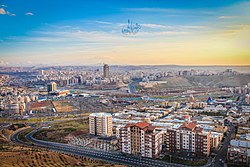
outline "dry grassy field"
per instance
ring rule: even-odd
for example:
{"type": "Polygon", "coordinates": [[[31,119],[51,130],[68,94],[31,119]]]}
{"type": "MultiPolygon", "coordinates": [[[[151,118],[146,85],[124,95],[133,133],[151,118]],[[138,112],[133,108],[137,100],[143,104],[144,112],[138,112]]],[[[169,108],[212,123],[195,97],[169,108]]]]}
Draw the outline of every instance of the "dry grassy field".
{"type": "Polygon", "coordinates": [[[78,109],[71,104],[71,103],[65,100],[63,101],[52,101],[53,104],[57,112],[71,112],[72,110],[76,110],[78,109]]]}
{"type": "Polygon", "coordinates": [[[24,167],[45,166],[59,166],[78,166],[82,165],[81,161],[69,156],[61,154],[50,152],[39,152],[26,151],[22,152],[0,152],[0,166],[3,167],[16,166],[20,167],[24,167]]]}
{"type": "Polygon", "coordinates": [[[97,161],[92,159],[86,158],[73,157],[66,155],[58,153],[51,152],[45,151],[32,151],[28,150],[30,151],[10,152],[0,152],[0,166],[3,167],[78,167],[82,166],[95,167],[106,167],[110,166],[119,167],[125,167],[121,165],[117,165],[107,164],[105,162],[97,161]]]}

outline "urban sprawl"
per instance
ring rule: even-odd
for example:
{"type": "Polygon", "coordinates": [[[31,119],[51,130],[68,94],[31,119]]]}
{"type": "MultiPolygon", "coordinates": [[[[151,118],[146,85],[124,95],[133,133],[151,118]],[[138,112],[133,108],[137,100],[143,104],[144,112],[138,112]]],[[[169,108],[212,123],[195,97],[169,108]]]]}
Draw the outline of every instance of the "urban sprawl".
{"type": "MultiPolygon", "coordinates": [[[[176,67],[158,67],[154,70],[149,66],[110,66],[106,64],[102,66],[84,67],[75,67],[71,66],[61,67],[8,67],[0,68],[0,117],[7,122],[36,120],[40,123],[36,133],[43,129],[50,129],[49,121],[56,121],[62,119],[74,119],[83,118],[88,124],[87,132],[80,131],[70,132],[67,136],[66,144],[75,148],[83,148],[87,150],[96,150],[111,153],[114,157],[110,156],[109,162],[119,163],[119,155],[131,157],[120,161],[123,165],[127,161],[129,166],[156,166],[154,162],[162,162],[178,166],[196,163],[201,166],[214,166],[233,165],[250,166],[250,85],[249,74],[240,72],[231,68],[197,68],[180,70],[176,67]],[[45,117],[48,121],[43,121],[45,117]],[[118,157],[116,161],[114,156],[118,157]]],[[[94,153],[92,158],[96,158],[98,153],[94,153]]]]}

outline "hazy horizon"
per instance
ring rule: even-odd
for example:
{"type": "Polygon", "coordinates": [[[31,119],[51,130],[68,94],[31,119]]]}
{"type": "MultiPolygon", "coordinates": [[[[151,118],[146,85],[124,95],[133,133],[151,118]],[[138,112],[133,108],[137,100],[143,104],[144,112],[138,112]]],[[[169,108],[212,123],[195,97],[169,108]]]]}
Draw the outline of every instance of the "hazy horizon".
{"type": "Polygon", "coordinates": [[[97,67],[101,67],[105,64],[108,64],[110,66],[120,66],[124,67],[129,66],[164,66],[169,66],[186,67],[250,67],[250,65],[216,65],[202,65],[196,64],[198,65],[188,64],[183,65],[181,64],[113,64],[103,63],[100,63],[96,64],[74,64],[76,65],[66,64],[59,65],[53,64],[37,64],[31,65],[33,64],[14,65],[9,64],[1,65],[0,66],[1,67],[35,67],[33,66],[42,67],[77,67],[92,67],[90,66],[97,67]]]}
{"type": "MultiPolygon", "coordinates": [[[[177,65],[119,65],[109,64],[110,68],[112,72],[121,71],[142,71],[144,70],[153,72],[166,71],[172,71],[172,72],[188,70],[198,70],[214,72],[222,72],[226,70],[227,69],[231,69],[240,73],[244,73],[249,74],[250,70],[250,66],[211,66],[213,65],[207,66],[197,66],[177,65]]],[[[74,68],[76,67],[79,71],[79,67],[82,70],[89,71],[95,70],[97,69],[102,70],[103,66],[103,64],[97,64],[95,65],[73,65],[57,66],[53,65],[47,66],[41,66],[43,65],[37,66],[9,66],[1,67],[0,65],[0,68],[6,69],[7,68],[29,68],[41,70],[41,69],[58,68],[64,68],[62,69],[70,68],[74,68]]]]}

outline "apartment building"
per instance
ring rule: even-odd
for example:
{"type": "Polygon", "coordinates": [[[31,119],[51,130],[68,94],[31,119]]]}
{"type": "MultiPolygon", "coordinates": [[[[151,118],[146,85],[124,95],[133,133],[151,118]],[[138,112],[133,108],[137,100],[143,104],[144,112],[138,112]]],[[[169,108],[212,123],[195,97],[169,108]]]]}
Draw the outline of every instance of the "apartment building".
{"type": "Polygon", "coordinates": [[[238,140],[231,140],[230,143],[229,148],[228,146],[227,159],[229,164],[237,164],[246,165],[250,165],[250,141],[238,140]]]}
{"type": "Polygon", "coordinates": [[[210,153],[210,132],[206,132],[201,128],[196,126],[196,124],[191,122],[187,122],[183,124],[178,128],[176,129],[167,129],[167,130],[164,137],[164,143],[166,146],[166,151],[171,153],[176,152],[187,152],[194,153],[197,155],[204,156],[208,156],[210,153]]]}
{"type": "Polygon", "coordinates": [[[211,148],[216,150],[220,148],[219,147],[223,138],[223,133],[213,132],[211,132],[210,137],[210,144],[211,148]]]}
{"type": "Polygon", "coordinates": [[[89,133],[94,135],[101,136],[111,136],[112,134],[112,115],[108,113],[93,113],[89,115],[89,133]]]}
{"type": "Polygon", "coordinates": [[[163,136],[163,132],[160,130],[158,130],[153,126],[146,122],[141,122],[133,124],[128,124],[120,129],[119,141],[120,141],[121,146],[121,151],[124,153],[143,156],[143,157],[156,158],[158,157],[162,150],[163,136]]]}

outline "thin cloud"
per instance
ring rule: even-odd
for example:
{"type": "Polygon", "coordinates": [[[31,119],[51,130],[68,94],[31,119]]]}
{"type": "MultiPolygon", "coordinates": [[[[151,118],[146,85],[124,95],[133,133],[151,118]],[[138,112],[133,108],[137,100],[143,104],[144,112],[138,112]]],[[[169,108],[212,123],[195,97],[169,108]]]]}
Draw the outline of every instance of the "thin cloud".
{"type": "Polygon", "coordinates": [[[219,16],[218,19],[231,19],[236,18],[236,16],[219,16]]]}
{"type": "Polygon", "coordinates": [[[169,28],[169,27],[164,25],[158,24],[140,24],[141,26],[151,28],[169,28]]]}
{"type": "Polygon", "coordinates": [[[2,7],[6,7],[8,6],[3,4],[1,5],[0,6],[2,7]]]}
{"type": "Polygon", "coordinates": [[[35,15],[31,12],[28,12],[24,14],[27,16],[31,16],[35,15]]]}
{"type": "Polygon", "coordinates": [[[9,16],[16,16],[16,14],[14,14],[7,12],[9,16]]]}
{"type": "Polygon", "coordinates": [[[179,29],[177,30],[182,29],[204,29],[208,28],[207,26],[193,25],[195,26],[191,25],[174,25],[176,26],[172,25],[168,26],[160,24],[139,24],[143,27],[145,27],[155,29],[171,29],[175,30],[179,29]]]}
{"type": "Polygon", "coordinates": [[[4,10],[6,9],[0,8],[0,14],[4,15],[8,13],[4,10]]]}
{"type": "Polygon", "coordinates": [[[15,14],[11,13],[7,11],[3,8],[0,8],[0,14],[4,15],[15,16],[17,15],[15,14]]]}
{"type": "Polygon", "coordinates": [[[190,32],[182,31],[160,31],[158,32],[144,32],[138,33],[138,36],[149,37],[153,37],[151,36],[155,37],[158,36],[162,37],[170,35],[186,35],[190,34],[190,32]]]}
{"type": "Polygon", "coordinates": [[[111,25],[113,23],[104,21],[97,21],[99,20],[95,21],[96,23],[101,24],[111,25]]]}
{"type": "Polygon", "coordinates": [[[193,29],[205,29],[209,27],[205,26],[181,26],[182,28],[193,29]]]}
{"type": "Polygon", "coordinates": [[[177,13],[181,13],[184,11],[182,10],[175,9],[163,8],[125,8],[121,9],[124,11],[135,12],[162,12],[177,13]]]}
{"type": "Polygon", "coordinates": [[[190,32],[184,31],[167,31],[147,32],[141,32],[136,35],[138,37],[143,37],[141,38],[125,38],[122,36],[117,32],[113,32],[95,31],[85,31],[80,30],[76,31],[72,31],[64,32],[66,31],[48,32],[39,32],[40,36],[37,40],[44,41],[48,41],[52,42],[55,40],[64,41],[87,42],[94,43],[98,42],[111,43],[115,43],[131,41],[143,41],[148,39],[149,41],[152,37],[157,37],[155,36],[161,37],[165,37],[169,35],[186,35],[190,34],[190,32]],[[42,34],[43,37],[41,37],[42,34]]]}
{"type": "Polygon", "coordinates": [[[242,29],[240,30],[245,29],[250,29],[250,24],[236,24],[232,25],[228,25],[227,28],[242,29]]]}
{"type": "Polygon", "coordinates": [[[174,14],[175,16],[177,15],[181,16],[189,14],[190,15],[197,15],[197,11],[199,14],[206,15],[213,15],[216,13],[212,11],[205,11],[202,9],[191,10],[185,9],[181,9],[165,8],[123,8],[120,10],[128,12],[142,12],[157,13],[174,14]]]}

